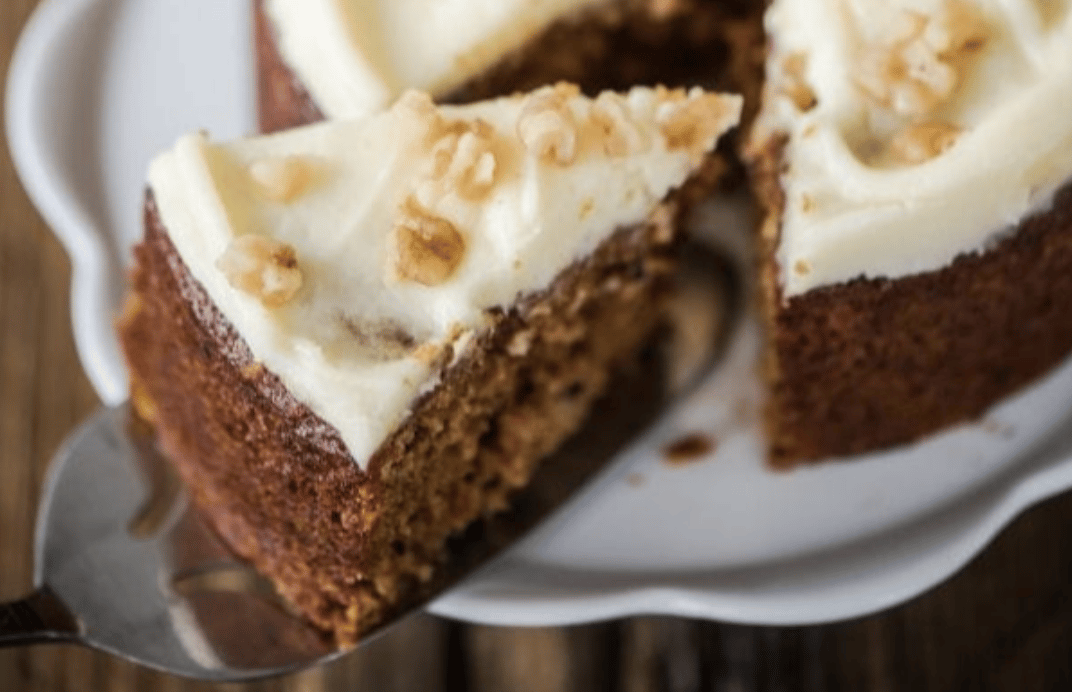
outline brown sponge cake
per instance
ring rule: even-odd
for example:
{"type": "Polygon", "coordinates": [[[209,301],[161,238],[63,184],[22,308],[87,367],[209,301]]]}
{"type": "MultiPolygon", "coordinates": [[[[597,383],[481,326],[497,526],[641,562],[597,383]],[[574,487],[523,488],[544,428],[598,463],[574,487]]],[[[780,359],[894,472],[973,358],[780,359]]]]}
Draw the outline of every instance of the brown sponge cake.
{"type": "Polygon", "coordinates": [[[577,429],[615,370],[630,362],[658,323],[673,263],[673,195],[739,114],[740,100],[706,94],[644,90],[586,100],[572,87],[562,86],[511,99],[439,109],[426,97],[411,93],[384,114],[218,146],[199,134],[185,138],[152,165],[144,242],[136,248],[131,297],[120,325],[137,410],[154,425],[196,501],[230,545],[276,583],[281,593],[341,642],[352,642],[434,575],[446,539],[475,519],[504,508],[511,492],[525,484],[539,460],[577,429]]]}
{"type": "Polygon", "coordinates": [[[767,428],[772,459],[778,466],[853,455],[901,444],[978,417],[998,401],[1052,369],[1072,351],[1072,182],[1072,121],[1059,113],[1072,104],[1072,13],[1068,2],[1045,23],[1029,3],[1013,3],[998,10],[976,0],[866,3],[843,13],[799,0],[775,0],[767,17],[770,45],[763,109],[754,130],[751,154],[757,195],[767,215],[761,234],[769,396],[767,428]]]}
{"type": "Polygon", "coordinates": [[[603,392],[609,373],[627,364],[656,326],[673,265],[672,230],[662,221],[621,230],[590,257],[563,272],[550,287],[501,313],[470,355],[452,367],[437,389],[415,403],[406,425],[392,434],[362,473],[334,431],[288,392],[276,376],[257,364],[242,340],[181,263],[150,200],[146,212],[146,240],[137,250],[132,285],[135,297],[121,327],[138,412],[155,424],[162,444],[201,506],[233,549],[274,580],[283,595],[319,625],[347,643],[388,614],[430,576],[447,538],[479,517],[505,508],[511,492],[525,484],[538,462],[581,425],[593,400],[603,392]]]}

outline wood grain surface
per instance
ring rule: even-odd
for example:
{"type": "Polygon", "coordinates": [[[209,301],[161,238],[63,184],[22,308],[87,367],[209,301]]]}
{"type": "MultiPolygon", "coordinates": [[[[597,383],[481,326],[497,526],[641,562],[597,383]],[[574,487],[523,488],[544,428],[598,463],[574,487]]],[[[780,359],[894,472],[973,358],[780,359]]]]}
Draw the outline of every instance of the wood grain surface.
{"type": "MultiPolygon", "coordinates": [[[[372,645],[331,666],[286,679],[225,689],[318,692],[329,690],[554,690],[646,692],[653,690],[853,690],[1072,690],[1072,495],[1065,494],[1023,515],[960,574],[922,597],[889,612],[851,622],[808,628],[760,628],[667,618],[642,618],[564,629],[508,629],[467,626],[418,615],[372,645]]],[[[69,264],[63,251],[29,203],[16,178],[5,143],[0,145],[0,600],[18,597],[31,587],[31,530],[46,463],[66,434],[98,404],[82,372],[72,342],[69,311],[69,264]]],[[[204,691],[213,687],[169,678],[93,652],[67,646],[0,651],[0,691],[204,691]]],[[[0,60],[5,72],[18,33],[36,0],[0,1],[0,60]]]]}

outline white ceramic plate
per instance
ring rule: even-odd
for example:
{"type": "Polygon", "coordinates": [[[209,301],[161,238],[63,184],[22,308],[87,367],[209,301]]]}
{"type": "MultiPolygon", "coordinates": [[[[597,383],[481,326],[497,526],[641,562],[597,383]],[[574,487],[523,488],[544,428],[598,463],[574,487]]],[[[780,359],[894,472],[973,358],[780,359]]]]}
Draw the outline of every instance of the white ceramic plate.
{"type": "MultiPolygon", "coordinates": [[[[892,453],[780,475],[764,472],[754,413],[761,393],[755,379],[756,329],[746,324],[738,333],[726,362],[692,397],[673,408],[578,499],[500,561],[432,605],[437,614],[487,623],[546,625],[572,623],[642,613],[674,614],[752,623],[805,624],[860,615],[898,603],[939,582],[961,567],[1022,509],[1072,485],[1072,421],[1068,421],[1072,366],[1065,366],[1046,381],[993,411],[986,420],[892,453]],[[718,448],[697,463],[668,467],[660,450],[683,435],[702,430],[718,441],[718,448]]],[[[8,76],[7,125],[12,152],[27,190],[70,253],[73,264],[73,328],[86,371],[104,400],[113,404],[125,398],[126,384],[112,329],[131,244],[139,237],[144,176],[148,159],[185,131],[205,127],[220,139],[254,131],[250,35],[247,0],[45,0],[27,27],[8,76]]]]}

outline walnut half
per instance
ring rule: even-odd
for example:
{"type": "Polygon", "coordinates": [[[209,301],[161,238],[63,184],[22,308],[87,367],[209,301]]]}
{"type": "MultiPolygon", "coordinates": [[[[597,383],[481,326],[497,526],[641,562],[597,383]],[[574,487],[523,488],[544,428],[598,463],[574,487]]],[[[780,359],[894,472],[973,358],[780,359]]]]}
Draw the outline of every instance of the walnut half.
{"type": "Polygon", "coordinates": [[[303,285],[303,275],[298,266],[294,247],[273,239],[257,235],[243,235],[234,238],[224,253],[217,261],[217,266],[233,287],[257,298],[266,306],[272,308],[280,307],[290,301],[303,285]]]}
{"type": "Polygon", "coordinates": [[[409,197],[403,205],[394,231],[395,237],[396,255],[394,263],[394,274],[399,280],[415,282],[427,286],[439,285],[446,282],[454,273],[464,258],[466,248],[465,239],[450,221],[436,216],[417,202],[415,198],[409,197]]]}
{"type": "Polygon", "coordinates": [[[496,182],[497,162],[493,150],[495,132],[493,127],[485,121],[479,120],[472,124],[456,122],[431,146],[432,179],[444,181],[464,199],[478,201],[486,197],[492,190],[496,182]]]}
{"type": "Polygon", "coordinates": [[[662,133],[670,150],[686,150],[696,154],[702,154],[711,148],[719,136],[736,121],[736,115],[729,99],[718,94],[706,93],[697,88],[690,91],[687,95],[681,90],[666,92],[664,105],[660,108],[659,119],[662,133]]]}
{"type": "Polygon", "coordinates": [[[562,166],[568,166],[576,160],[578,146],[577,126],[568,100],[580,92],[576,86],[566,83],[561,83],[553,87],[546,87],[533,92],[522,107],[517,126],[518,136],[528,150],[544,160],[562,166]]]}

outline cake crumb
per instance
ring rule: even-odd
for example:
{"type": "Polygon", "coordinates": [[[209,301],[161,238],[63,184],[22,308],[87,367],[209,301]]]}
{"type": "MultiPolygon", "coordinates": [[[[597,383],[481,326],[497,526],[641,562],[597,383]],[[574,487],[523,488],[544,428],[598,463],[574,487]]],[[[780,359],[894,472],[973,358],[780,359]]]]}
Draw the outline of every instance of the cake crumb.
{"type": "Polygon", "coordinates": [[[805,260],[797,260],[794,265],[794,273],[800,276],[807,276],[811,271],[811,266],[809,262],[805,260]]]}
{"type": "Polygon", "coordinates": [[[414,282],[428,286],[440,285],[450,279],[464,258],[466,246],[463,236],[451,222],[435,215],[419,204],[414,197],[409,197],[403,206],[394,231],[397,256],[394,263],[394,274],[401,280],[414,282]]]}
{"type": "Polygon", "coordinates": [[[303,285],[303,276],[297,262],[295,250],[292,246],[264,236],[249,234],[234,238],[224,253],[217,261],[216,266],[234,288],[254,296],[266,306],[272,308],[280,307],[291,301],[303,285]]]}
{"type": "Polygon", "coordinates": [[[522,357],[527,356],[533,342],[534,334],[532,330],[527,329],[518,332],[513,335],[507,345],[507,351],[511,356],[518,357],[522,357]]]}
{"type": "Polygon", "coordinates": [[[664,463],[670,466],[683,466],[695,463],[717,449],[717,443],[707,436],[699,433],[695,433],[684,437],[664,448],[664,463]]]}
{"type": "Polygon", "coordinates": [[[627,475],[626,477],[626,481],[631,487],[638,488],[643,486],[646,482],[646,478],[642,474],[634,472],[627,475]]]}
{"type": "Polygon", "coordinates": [[[726,98],[718,94],[704,93],[700,88],[695,88],[686,95],[684,91],[678,90],[666,94],[666,102],[659,116],[662,133],[670,150],[686,150],[696,154],[702,154],[712,147],[720,134],[735,122],[736,117],[726,98]]]}
{"type": "Polygon", "coordinates": [[[644,149],[645,143],[643,134],[631,116],[626,98],[616,92],[604,91],[597,96],[591,107],[589,117],[601,140],[604,153],[611,158],[620,158],[644,149]]]}
{"type": "Polygon", "coordinates": [[[532,93],[523,106],[517,124],[517,134],[527,149],[542,160],[561,166],[568,166],[576,160],[578,145],[577,126],[568,100],[579,94],[579,89],[574,85],[563,82],[551,87],[545,87],[532,93]]]}

